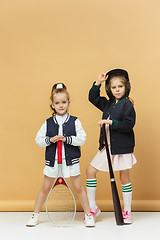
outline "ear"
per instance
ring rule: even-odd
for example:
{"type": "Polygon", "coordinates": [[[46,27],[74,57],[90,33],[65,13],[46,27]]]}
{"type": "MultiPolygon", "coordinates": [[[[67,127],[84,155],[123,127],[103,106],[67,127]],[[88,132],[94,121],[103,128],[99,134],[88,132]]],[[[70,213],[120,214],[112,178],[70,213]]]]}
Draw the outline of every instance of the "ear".
{"type": "Polygon", "coordinates": [[[55,109],[53,103],[52,106],[53,111],[55,109]]]}

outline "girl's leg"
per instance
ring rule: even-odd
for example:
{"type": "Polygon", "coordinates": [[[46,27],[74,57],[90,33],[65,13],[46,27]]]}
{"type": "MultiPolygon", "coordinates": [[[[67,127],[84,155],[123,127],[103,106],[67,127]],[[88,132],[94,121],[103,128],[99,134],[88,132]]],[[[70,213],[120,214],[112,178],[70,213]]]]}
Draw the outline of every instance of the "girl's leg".
{"type": "Polygon", "coordinates": [[[76,176],[72,176],[70,177],[73,187],[75,191],[78,196],[80,203],[83,209],[85,214],[86,214],[90,213],[90,209],[88,199],[85,191],[82,185],[81,179],[80,175],[76,176]]]}
{"type": "Polygon", "coordinates": [[[91,165],[89,165],[86,170],[87,178],[88,179],[96,179],[96,175],[98,171],[98,170],[91,165]]]}
{"type": "Polygon", "coordinates": [[[93,227],[95,226],[94,219],[91,213],[90,214],[90,209],[88,199],[85,191],[82,185],[81,179],[80,175],[76,176],[72,176],[70,177],[73,187],[75,191],[78,196],[80,203],[83,209],[85,214],[84,216],[86,227],[93,227]]]}
{"type": "Polygon", "coordinates": [[[87,194],[90,206],[91,212],[93,211],[93,214],[96,216],[99,211],[100,211],[96,204],[95,199],[95,195],[96,191],[97,183],[96,175],[98,171],[97,169],[90,165],[89,165],[86,170],[86,173],[87,177],[86,182],[87,194]]]}
{"type": "Polygon", "coordinates": [[[39,192],[36,200],[34,209],[34,213],[39,213],[43,205],[50,190],[53,184],[54,180],[54,178],[51,178],[44,175],[44,180],[41,188],[39,192]]]}
{"type": "Polygon", "coordinates": [[[125,224],[126,223],[132,223],[131,209],[132,193],[132,186],[130,182],[129,175],[129,169],[125,170],[120,171],[120,178],[122,185],[122,189],[124,204],[124,209],[123,214],[125,224]]]}
{"type": "Polygon", "coordinates": [[[120,173],[120,178],[122,185],[126,185],[126,184],[130,183],[129,173],[129,169],[125,169],[127,170],[121,170],[120,173]]]}
{"type": "Polygon", "coordinates": [[[48,193],[49,193],[50,190],[54,181],[54,178],[50,178],[44,175],[44,179],[43,184],[39,192],[35,203],[34,212],[32,216],[30,218],[26,225],[28,227],[32,227],[36,226],[39,222],[39,213],[44,203],[48,193]]]}

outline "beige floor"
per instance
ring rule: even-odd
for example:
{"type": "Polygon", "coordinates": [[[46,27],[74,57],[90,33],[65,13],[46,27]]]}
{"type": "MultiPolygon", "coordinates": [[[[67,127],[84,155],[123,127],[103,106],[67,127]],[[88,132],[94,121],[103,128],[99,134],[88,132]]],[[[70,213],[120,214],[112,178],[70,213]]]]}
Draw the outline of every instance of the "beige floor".
{"type": "Polygon", "coordinates": [[[27,221],[31,214],[30,212],[0,212],[0,239],[3,240],[9,239],[24,240],[51,240],[71,239],[77,240],[81,239],[82,240],[86,239],[91,240],[98,240],[102,239],[109,240],[130,240],[135,239],[133,240],[145,239],[149,240],[156,239],[160,239],[160,212],[134,212],[133,217],[134,221],[132,225],[122,226],[118,226],[115,224],[114,213],[112,212],[104,212],[97,218],[96,227],[94,228],[86,228],[83,222],[82,218],[83,214],[82,212],[78,212],[72,226],[66,227],[54,227],[49,223],[45,212],[40,213],[40,224],[33,228],[27,228],[25,225],[27,221]]]}

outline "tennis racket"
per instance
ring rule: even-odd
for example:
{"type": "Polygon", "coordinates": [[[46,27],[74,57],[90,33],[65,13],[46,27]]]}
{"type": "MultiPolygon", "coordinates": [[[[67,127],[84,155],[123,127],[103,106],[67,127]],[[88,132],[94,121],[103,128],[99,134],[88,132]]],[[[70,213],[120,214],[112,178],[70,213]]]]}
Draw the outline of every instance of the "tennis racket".
{"type": "Polygon", "coordinates": [[[76,211],[76,202],[73,194],[63,175],[62,168],[62,141],[58,141],[57,144],[58,167],[58,174],[56,179],[53,184],[49,193],[47,197],[46,204],[46,212],[50,222],[55,226],[65,226],[71,224],[75,217],[76,211]]]}

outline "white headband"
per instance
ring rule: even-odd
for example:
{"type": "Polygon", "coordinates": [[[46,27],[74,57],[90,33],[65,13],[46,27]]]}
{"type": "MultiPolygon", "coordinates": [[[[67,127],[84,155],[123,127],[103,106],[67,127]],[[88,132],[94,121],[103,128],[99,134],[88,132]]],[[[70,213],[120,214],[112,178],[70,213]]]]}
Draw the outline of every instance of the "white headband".
{"type": "Polygon", "coordinates": [[[63,84],[57,84],[56,89],[60,89],[63,88],[63,84]]]}

